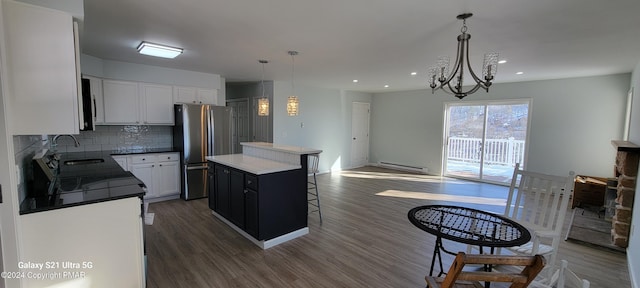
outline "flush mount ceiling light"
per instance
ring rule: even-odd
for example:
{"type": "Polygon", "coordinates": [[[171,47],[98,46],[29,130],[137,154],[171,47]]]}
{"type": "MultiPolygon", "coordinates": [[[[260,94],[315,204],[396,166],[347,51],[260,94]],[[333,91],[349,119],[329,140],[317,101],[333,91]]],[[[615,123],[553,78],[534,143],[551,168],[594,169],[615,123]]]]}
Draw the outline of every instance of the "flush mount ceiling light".
{"type": "Polygon", "coordinates": [[[263,66],[269,61],[265,60],[258,60],[260,61],[258,62],[262,64],[262,78],[261,82],[262,90],[262,97],[258,99],[258,115],[261,116],[268,116],[269,114],[269,99],[265,97],[264,76],[265,67],[263,66]]]}
{"type": "Polygon", "coordinates": [[[287,100],[287,114],[290,116],[297,116],[299,112],[299,100],[297,96],[295,96],[294,75],[294,56],[299,54],[298,53],[297,51],[288,51],[288,54],[291,55],[292,61],[292,82],[291,80],[292,86],[292,96],[289,96],[287,100]]]}
{"type": "Polygon", "coordinates": [[[488,91],[497,72],[498,53],[489,53],[485,54],[482,74],[482,79],[477,76],[471,68],[469,57],[469,44],[470,34],[467,33],[466,19],[471,17],[473,13],[465,13],[457,16],[457,19],[463,20],[462,33],[457,37],[458,45],[456,59],[453,72],[449,75],[449,65],[450,61],[448,56],[440,57],[436,66],[429,69],[429,85],[432,89],[432,93],[440,89],[461,99],[481,88],[488,92],[488,91]],[[462,91],[463,82],[463,78],[465,66],[467,67],[476,85],[467,91],[462,91]],[[451,82],[455,80],[454,85],[451,82]]]}
{"type": "Polygon", "coordinates": [[[152,56],[166,58],[175,58],[183,52],[183,49],[166,46],[147,42],[143,41],[137,48],[138,52],[142,54],[152,56]]]}

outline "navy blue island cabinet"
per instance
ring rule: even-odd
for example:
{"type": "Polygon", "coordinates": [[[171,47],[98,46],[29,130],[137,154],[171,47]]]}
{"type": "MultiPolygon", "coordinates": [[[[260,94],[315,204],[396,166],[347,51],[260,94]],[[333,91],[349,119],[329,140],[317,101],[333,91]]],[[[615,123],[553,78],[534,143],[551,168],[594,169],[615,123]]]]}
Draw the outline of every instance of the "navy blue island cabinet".
{"type": "MultiPolygon", "coordinates": [[[[308,233],[307,220],[307,157],[313,152],[318,153],[322,150],[295,147],[295,152],[278,150],[282,155],[277,159],[261,158],[265,153],[252,153],[251,147],[244,146],[244,154],[217,155],[208,157],[209,207],[214,215],[254,243],[265,249],[308,233]]],[[[268,143],[261,143],[249,142],[242,145],[253,144],[259,148],[268,143]]],[[[273,153],[266,153],[273,158],[273,153]]],[[[290,145],[284,148],[291,150],[290,145]]],[[[274,148],[269,145],[269,150],[274,148]]]]}

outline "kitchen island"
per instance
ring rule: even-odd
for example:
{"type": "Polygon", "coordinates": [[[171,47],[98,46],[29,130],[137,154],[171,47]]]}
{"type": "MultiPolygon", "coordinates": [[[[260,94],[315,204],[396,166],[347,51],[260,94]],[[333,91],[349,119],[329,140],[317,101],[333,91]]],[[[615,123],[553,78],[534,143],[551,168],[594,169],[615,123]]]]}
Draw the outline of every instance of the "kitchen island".
{"type": "Polygon", "coordinates": [[[209,166],[209,206],[212,210],[213,215],[220,219],[242,235],[260,247],[266,249],[309,233],[307,225],[307,155],[321,153],[323,150],[258,142],[243,142],[243,154],[237,154],[208,156],[209,166]]]}

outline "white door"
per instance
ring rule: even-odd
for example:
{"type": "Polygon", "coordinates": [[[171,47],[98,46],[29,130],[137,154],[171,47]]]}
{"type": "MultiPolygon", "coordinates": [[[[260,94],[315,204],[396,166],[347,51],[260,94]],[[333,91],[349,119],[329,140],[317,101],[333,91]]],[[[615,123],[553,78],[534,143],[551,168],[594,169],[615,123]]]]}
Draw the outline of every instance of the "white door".
{"type": "Polygon", "coordinates": [[[271,126],[272,120],[272,112],[267,116],[258,116],[258,102],[259,98],[252,98],[252,107],[253,107],[251,111],[253,119],[254,119],[253,124],[253,141],[258,142],[272,142],[271,131],[272,131],[271,126]]]}
{"type": "Polygon", "coordinates": [[[227,101],[226,106],[232,107],[233,113],[233,133],[232,137],[234,148],[234,153],[241,153],[242,149],[241,142],[249,142],[249,123],[248,119],[249,115],[248,104],[248,99],[243,99],[238,101],[227,101]]]}
{"type": "Polygon", "coordinates": [[[351,161],[351,167],[358,167],[366,165],[368,163],[369,147],[369,131],[370,109],[370,103],[352,102],[352,130],[351,161]]]}

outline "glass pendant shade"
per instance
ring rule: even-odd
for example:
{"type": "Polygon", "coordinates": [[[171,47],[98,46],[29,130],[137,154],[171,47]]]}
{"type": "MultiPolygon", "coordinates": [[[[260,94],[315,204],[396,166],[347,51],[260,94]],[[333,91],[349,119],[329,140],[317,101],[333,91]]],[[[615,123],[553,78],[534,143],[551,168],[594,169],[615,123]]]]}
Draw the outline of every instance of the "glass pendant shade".
{"type": "Polygon", "coordinates": [[[287,100],[287,112],[288,116],[297,116],[299,112],[299,101],[297,96],[289,96],[287,100]]]}
{"type": "Polygon", "coordinates": [[[267,98],[259,98],[258,101],[258,115],[261,116],[268,116],[269,114],[269,99],[267,98]]]}
{"type": "Polygon", "coordinates": [[[258,116],[268,116],[269,114],[269,100],[265,95],[264,74],[265,68],[265,64],[269,62],[266,60],[261,60],[263,59],[259,60],[258,60],[260,64],[261,62],[262,68],[261,85],[262,91],[262,97],[258,99],[258,116]]]}
{"type": "Polygon", "coordinates": [[[484,79],[489,81],[493,79],[497,72],[497,67],[499,55],[498,53],[488,53],[484,55],[483,72],[483,79],[484,79]]]}

